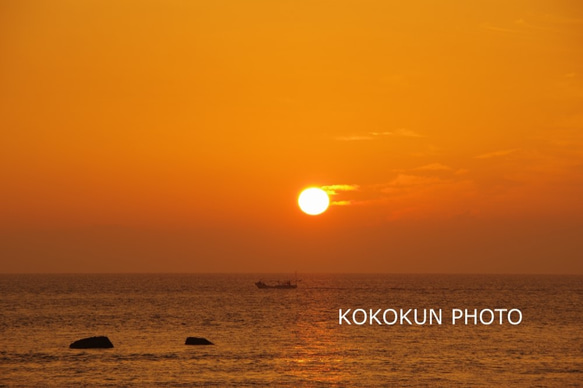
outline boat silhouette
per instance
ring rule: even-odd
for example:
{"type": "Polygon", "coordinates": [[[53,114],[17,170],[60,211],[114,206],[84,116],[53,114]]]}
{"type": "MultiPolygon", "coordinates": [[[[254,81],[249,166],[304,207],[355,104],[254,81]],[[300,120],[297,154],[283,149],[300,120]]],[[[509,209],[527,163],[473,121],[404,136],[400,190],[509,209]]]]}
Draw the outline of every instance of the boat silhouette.
{"type": "Polygon", "coordinates": [[[283,281],[279,281],[275,284],[268,284],[261,280],[260,280],[254,284],[261,289],[293,289],[297,288],[297,284],[294,283],[293,284],[291,280],[283,281]]]}

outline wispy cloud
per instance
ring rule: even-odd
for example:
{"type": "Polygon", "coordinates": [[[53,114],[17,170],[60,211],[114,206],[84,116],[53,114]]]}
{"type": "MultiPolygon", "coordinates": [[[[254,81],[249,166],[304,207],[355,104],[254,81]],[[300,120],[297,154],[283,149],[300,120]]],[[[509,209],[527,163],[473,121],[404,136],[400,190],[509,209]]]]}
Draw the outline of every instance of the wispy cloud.
{"type": "Polygon", "coordinates": [[[359,135],[361,136],[356,135],[354,136],[346,136],[336,137],[336,140],[341,141],[363,141],[372,140],[375,138],[372,136],[365,136],[359,135]]]}
{"type": "Polygon", "coordinates": [[[378,132],[371,132],[370,134],[374,136],[391,136],[410,137],[422,137],[424,136],[412,130],[405,128],[400,128],[392,131],[378,132]]]}
{"type": "Polygon", "coordinates": [[[355,191],[359,189],[358,185],[341,184],[338,184],[334,185],[320,186],[322,187],[320,188],[330,195],[336,195],[338,192],[355,191]]]}
{"type": "Polygon", "coordinates": [[[453,172],[455,170],[451,167],[440,163],[431,163],[417,167],[405,169],[396,169],[392,171],[398,173],[419,174],[425,175],[429,174],[434,173],[453,172]]]}
{"type": "Polygon", "coordinates": [[[430,164],[414,168],[413,171],[449,171],[453,170],[451,167],[444,165],[440,163],[432,163],[430,164]]]}
{"type": "Polygon", "coordinates": [[[415,211],[421,215],[424,210],[435,212],[432,204],[434,200],[440,203],[448,203],[444,210],[444,214],[450,211],[454,213],[458,211],[454,204],[449,203],[451,197],[467,198],[473,195],[474,183],[468,175],[469,170],[463,169],[436,162],[405,169],[392,169],[393,177],[385,182],[361,186],[353,185],[333,185],[321,187],[325,190],[335,193],[342,191],[339,196],[334,198],[332,204],[340,206],[357,206],[386,207],[388,212],[393,212],[395,207],[409,202],[414,203],[415,211]],[[431,198],[430,202],[426,198],[431,198]]]}
{"type": "Polygon", "coordinates": [[[485,30],[500,34],[520,36],[526,36],[535,33],[564,33],[580,35],[579,29],[575,28],[583,24],[583,19],[546,14],[532,14],[528,19],[522,18],[515,19],[513,22],[507,20],[504,27],[498,24],[492,24],[488,22],[481,23],[479,27],[485,30]]]}
{"type": "Polygon", "coordinates": [[[501,150],[483,154],[479,155],[474,158],[478,159],[486,159],[504,156],[511,154],[519,150],[517,149],[510,149],[506,150],[501,150]]]}
{"type": "Polygon", "coordinates": [[[494,32],[499,33],[508,34],[512,34],[516,35],[521,34],[523,32],[516,29],[505,28],[497,26],[492,25],[488,23],[483,23],[479,26],[483,29],[494,32]]]}
{"type": "Polygon", "coordinates": [[[406,188],[411,187],[432,185],[437,183],[442,182],[442,179],[435,177],[430,177],[414,175],[404,174],[399,174],[395,179],[384,185],[384,188],[380,191],[385,192],[392,192],[394,188],[406,188]]]}
{"type": "Polygon", "coordinates": [[[421,146],[423,149],[420,151],[414,152],[410,154],[412,156],[421,158],[426,157],[435,157],[440,156],[444,154],[444,151],[440,148],[432,144],[426,144],[421,146]]]}
{"type": "Polygon", "coordinates": [[[319,187],[326,192],[334,200],[331,200],[330,205],[335,206],[347,206],[353,204],[353,199],[348,199],[344,193],[349,192],[354,192],[359,190],[361,188],[357,185],[351,184],[336,184],[332,185],[328,185],[319,187]],[[335,196],[339,196],[339,198],[334,199],[335,196]]]}
{"type": "Polygon", "coordinates": [[[377,138],[388,137],[410,137],[419,138],[424,136],[412,130],[405,128],[400,128],[391,131],[375,132],[369,132],[366,134],[359,134],[355,135],[335,137],[337,141],[360,141],[373,140],[377,138]]]}
{"type": "Polygon", "coordinates": [[[553,23],[557,24],[576,25],[583,25],[583,18],[566,17],[557,15],[551,15],[547,14],[546,16],[545,14],[546,19],[553,23]]]}

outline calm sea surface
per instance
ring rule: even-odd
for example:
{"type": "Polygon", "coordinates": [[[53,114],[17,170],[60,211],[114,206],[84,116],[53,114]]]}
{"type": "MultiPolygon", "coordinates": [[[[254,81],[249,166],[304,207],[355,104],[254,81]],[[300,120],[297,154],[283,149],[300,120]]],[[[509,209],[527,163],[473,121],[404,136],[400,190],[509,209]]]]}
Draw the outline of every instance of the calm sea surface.
{"type": "Polygon", "coordinates": [[[284,279],[286,276],[237,274],[219,275],[0,275],[0,386],[191,386],[204,385],[227,386],[331,386],[583,386],[583,276],[330,275],[303,275],[296,290],[257,289],[254,284],[260,277],[266,280],[284,279]],[[443,309],[442,325],[339,325],[338,313],[339,309],[443,309]],[[451,325],[451,308],[471,309],[516,308],[522,310],[523,322],[519,325],[451,325]],[[75,340],[96,335],[107,335],[115,345],[113,349],[74,350],[67,347],[75,340]],[[184,346],[186,336],[206,337],[216,346],[184,346]]]}

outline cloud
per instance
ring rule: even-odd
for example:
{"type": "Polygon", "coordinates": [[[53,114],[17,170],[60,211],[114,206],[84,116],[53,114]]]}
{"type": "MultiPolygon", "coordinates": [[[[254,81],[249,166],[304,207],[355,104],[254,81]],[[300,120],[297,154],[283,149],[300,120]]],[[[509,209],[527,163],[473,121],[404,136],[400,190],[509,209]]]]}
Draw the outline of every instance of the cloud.
{"type": "Polygon", "coordinates": [[[422,166],[412,169],[412,171],[451,171],[452,169],[451,167],[438,163],[434,163],[422,166]]]}
{"type": "MultiPolygon", "coordinates": [[[[438,163],[433,163],[405,170],[393,170],[394,176],[383,182],[361,186],[353,185],[332,185],[320,187],[328,192],[332,192],[330,204],[340,210],[349,212],[353,209],[359,208],[368,215],[371,211],[381,220],[392,220],[402,218],[448,217],[475,211],[480,206],[475,204],[480,196],[477,186],[467,175],[468,170],[462,170],[438,163]]],[[[358,217],[357,213],[352,212],[351,214],[358,217]]]]}
{"type": "Polygon", "coordinates": [[[378,132],[371,132],[370,134],[374,136],[391,136],[410,137],[423,137],[423,135],[409,129],[404,128],[400,128],[392,131],[378,132]]]}
{"type": "MultiPolygon", "coordinates": [[[[499,33],[508,34],[521,34],[521,31],[518,31],[518,30],[494,26],[488,23],[483,23],[479,26],[483,29],[499,33]]],[[[516,24],[520,24],[522,23],[518,23],[516,24]]]]}
{"type": "Polygon", "coordinates": [[[575,25],[579,25],[583,24],[583,18],[571,17],[560,16],[560,15],[545,14],[544,19],[550,23],[560,25],[568,25],[566,26],[575,25]]]}
{"type": "Polygon", "coordinates": [[[515,19],[511,24],[510,21],[505,22],[508,26],[504,27],[486,22],[479,24],[480,28],[496,33],[508,35],[523,36],[534,33],[560,33],[579,34],[577,27],[583,24],[583,18],[579,18],[565,17],[556,15],[544,14],[534,14],[529,16],[529,20],[522,18],[515,19]]]}
{"type": "Polygon", "coordinates": [[[337,137],[336,140],[341,141],[361,141],[372,140],[375,138],[372,136],[344,136],[340,137],[337,137]]]}
{"type": "MultiPolygon", "coordinates": [[[[359,190],[360,187],[358,185],[348,184],[336,184],[332,185],[328,185],[319,187],[326,192],[330,197],[334,196],[339,195],[343,197],[342,193],[349,192],[353,192],[359,190]]],[[[353,199],[342,198],[342,199],[333,200],[329,203],[334,206],[347,206],[353,204],[353,199]]]]}
{"type": "Polygon", "coordinates": [[[355,191],[359,189],[359,185],[338,184],[336,185],[321,186],[321,189],[324,190],[327,194],[332,195],[336,195],[338,192],[355,191]]]}
{"type": "Polygon", "coordinates": [[[417,132],[404,128],[400,128],[392,131],[374,132],[370,132],[366,134],[362,135],[358,135],[344,136],[336,137],[336,140],[341,141],[359,141],[374,140],[375,138],[386,137],[416,137],[414,138],[425,137],[417,132]]]}
{"type": "Polygon", "coordinates": [[[425,173],[440,172],[453,172],[454,170],[453,168],[443,164],[439,163],[432,163],[414,168],[404,169],[396,169],[392,171],[399,173],[421,174],[428,175],[425,173]]]}
{"type": "Polygon", "coordinates": [[[474,158],[478,159],[486,159],[504,156],[511,154],[517,151],[519,149],[510,149],[506,150],[501,150],[479,155],[474,158]]]}
{"type": "Polygon", "coordinates": [[[513,21],[509,28],[491,24],[486,22],[486,23],[479,24],[481,28],[492,32],[510,35],[521,36],[519,35],[526,36],[528,33],[539,30],[542,31],[548,30],[548,28],[540,26],[538,22],[537,25],[527,22],[524,18],[520,18],[513,21]]]}
{"type": "Polygon", "coordinates": [[[443,155],[444,153],[441,148],[431,144],[427,144],[422,146],[424,150],[411,153],[410,155],[416,157],[434,157],[443,155]]]}
{"type": "Polygon", "coordinates": [[[386,193],[393,192],[395,188],[407,188],[412,187],[432,185],[438,183],[443,182],[443,180],[439,178],[405,174],[400,174],[390,182],[384,185],[385,186],[381,191],[386,193]]]}

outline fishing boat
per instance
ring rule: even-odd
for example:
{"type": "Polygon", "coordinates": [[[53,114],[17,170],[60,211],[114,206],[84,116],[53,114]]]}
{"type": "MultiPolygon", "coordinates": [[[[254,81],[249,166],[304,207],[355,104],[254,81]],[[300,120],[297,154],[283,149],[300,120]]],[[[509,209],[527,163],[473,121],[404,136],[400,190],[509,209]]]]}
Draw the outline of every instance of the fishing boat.
{"type": "Polygon", "coordinates": [[[275,284],[268,284],[264,282],[260,280],[254,284],[261,289],[293,289],[297,288],[297,284],[293,283],[292,282],[291,280],[283,281],[279,281],[275,284]]]}

